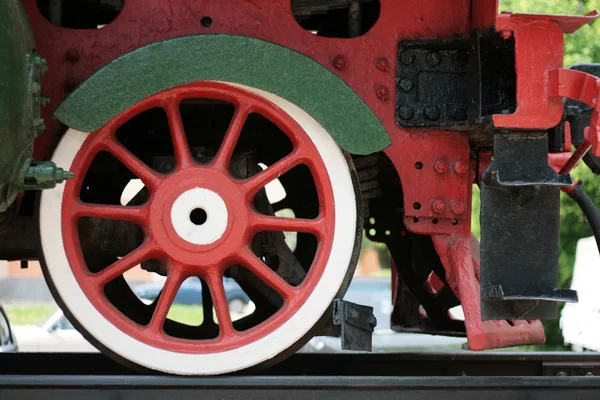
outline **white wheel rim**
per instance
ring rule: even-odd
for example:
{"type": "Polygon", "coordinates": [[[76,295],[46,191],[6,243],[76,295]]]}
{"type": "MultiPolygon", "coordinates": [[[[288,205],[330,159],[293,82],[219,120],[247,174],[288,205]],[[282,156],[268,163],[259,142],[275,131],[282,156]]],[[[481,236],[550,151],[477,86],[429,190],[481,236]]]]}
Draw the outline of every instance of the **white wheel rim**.
{"type": "MultiPolygon", "coordinates": [[[[247,368],[271,359],[287,349],[307,334],[326,311],[343,283],[350,263],[355,244],[357,217],[356,199],[352,179],[343,153],[325,129],[307,113],[288,101],[270,93],[240,85],[228,83],[266,98],[290,115],[304,130],[320,154],[329,176],[333,193],[335,221],[331,253],[321,278],[306,301],[290,319],[267,335],[249,344],[233,349],[216,353],[198,354],[181,353],[157,348],[138,341],[120,330],[107,320],[92,304],[83,292],[71,270],[64,247],[62,231],[61,213],[64,184],[42,192],[39,211],[41,244],[49,277],[63,302],[73,316],[85,330],[107,349],[132,362],[148,368],[179,375],[210,375],[227,373],[247,368]]],[[[80,148],[89,134],[70,129],[61,140],[52,158],[56,164],[68,170],[80,148]]]]}

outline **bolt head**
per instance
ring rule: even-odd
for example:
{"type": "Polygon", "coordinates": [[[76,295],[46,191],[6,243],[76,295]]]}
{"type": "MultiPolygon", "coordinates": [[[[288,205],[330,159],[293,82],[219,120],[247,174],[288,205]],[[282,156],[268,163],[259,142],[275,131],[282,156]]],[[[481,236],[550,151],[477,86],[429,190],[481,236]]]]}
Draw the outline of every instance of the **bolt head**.
{"type": "Polygon", "coordinates": [[[413,63],[415,59],[415,55],[409,52],[405,51],[406,52],[403,52],[401,56],[401,60],[404,64],[409,65],[413,63]]]}
{"type": "Polygon", "coordinates": [[[511,38],[512,36],[512,32],[507,30],[504,30],[500,32],[501,37],[505,40],[507,40],[511,38]]]}
{"type": "Polygon", "coordinates": [[[342,70],[346,68],[347,64],[347,60],[345,56],[341,55],[336,55],[334,58],[332,63],[335,69],[342,70]]]}
{"type": "Polygon", "coordinates": [[[438,120],[440,117],[440,110],[436,107],[433,106],[429,106],[425,108],[424,112],[427,119],[434,121],[438,120]]]}
{"type": "Polygon", "coordinates": [[[448,167],[448,164],[443,160],[437,160],[434,164],[434,168],[436,172],[442,174],[446,172],[448,167]]]}
{"type": "Polygon", "coordinates": [[[464,107],[455,107],[452,113],[453,118],[457,121],[462,121],[466,119],[467,115],[467,113],[464,107]]]}
{"type": "Polygon", "coordinates": [[[383,72],[388,72],[389,68],[389,61],[387,58],[383,57],[379,58],[378,57],[376,64],[378,69],[383,72]]]}
{"type": "Polygon", "coordinates": [[[464,203],[459,201],[455,201],[452,205],[451,209],[453,214],[457,215],[461,215],[465,213],[466,209],[465,205],[464,203]]]}
{"type": "Polygon", "coordinates": [[[444,212],[446,208],[446,205],[444,200],[434,200],[432,203],[432,211],[437,214],[440,214],[444,212]]]}
{"type": "Polygon", "coordinates": [[[467,173],[468,171],[468,163],[462,160],[458,160],[460,161],[455,162],[453,166],[454,171],[458,174],[461,175],[463,175],[467,173]]]}
{"type": "Polygon", "coordinates": [[[404,78],[403,80],[402,78],[399,84],[400,88],[405,92],[409,92],[410,91],[413,89],[413,82],[412,80],[408,78],[404,78]]]}
{"type": "Polygon", "coordinates": [[[33,123],[34,127],[38,133],[39,133],[43,132],[46,128],[46,127],[44,119],[40,118],[37,118],[33,123]]]}
{"type": "Polygon", "coordinates": [[[73,63],[77,62],[80,58],[80,54],[78,50],[74,48],[70,48],[72,49],[68,49],[65,53],[65,59],[70,62],[73,63]]]}
{"type": "Polygon", "coordinates": [[[454,62],[459,66],[463,66],[467,64],[468,60],[469,57],[467,53],[463,51],[459,51],[455,54],[454,58],[454,62]]]}
{"type": "Polygon", "coordinates": [[[434,66],[439,65],[441,61],[441,57],[439,53],[435,52],[432,52],[427,55],[427,60],[430,65],[434,66]]]}
{"type": "Polygon", "coordinates": [[[376,94],[377,96],[381,101],[386,102],[389,100],[390,94],[389,89],[385,86],[384,86],[381,85],[376,88],[376,94]]]}
{"type": "Polygon", "coordinates": [[[414,116],[414,111],[412,107],[408,106],[404,105],[406,106],[401,106],[399,112],[401,118],[405,120],[409,120],[413,118],[414,116]]]}

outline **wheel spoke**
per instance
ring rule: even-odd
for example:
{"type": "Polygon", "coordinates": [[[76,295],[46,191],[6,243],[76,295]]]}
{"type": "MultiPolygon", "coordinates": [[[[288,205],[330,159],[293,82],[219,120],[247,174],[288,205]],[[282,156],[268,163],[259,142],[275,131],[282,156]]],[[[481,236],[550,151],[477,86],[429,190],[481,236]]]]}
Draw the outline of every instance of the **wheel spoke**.
{"type": "Polygon", "coordinates": [[[286,301],[295,295],[296,289],[291,286],[282,278],[268,266],[259,259],[248,249],[239,252],[238,255],[239,263],[248,269],[264,282],[280,294],[286,301]]]}
{"type": "Polygon", "coordinates": [[[131,269],[143,262],[151,258],[155,249],[151,243],[146,242],[133,251],[107,267],[93,276],[94,280],[102,287],[131,269]]]}
{"type": "Polygon", "coordinates": [[[148,188],[153,189],[159,185],[161,178],[158,173],[154,171],[113,138],[108,138],[103,142],[106,147],[106,150],[118,159],[122,163],[137,177],[143,181],[143,182],[148,188]]]}
{"type": "Polygon", "coordinates": [[[201,281],[202,291],[202,299],[203,315],[204,317],[202,325],[214,327],[216,324],[214,321],[212,314],[213,312],[213,303],[209,287],[203,278],[201,281]]]}
{"type": "Polygon", "coordinates": [[[175,153],[176,164],[179,169],[192,165],[192,162],[190,150],[184,128],[179,108],[179,102],[175,96],[167,102],[165,109],[167,116],[175,153]]]}
{"type": "Polygon", "coordinates": [[[296,149],[290,154],[251,178],[250,178],[243,183],[245,191],[251,195],[255,194],[258,191],[272,181],[278,178],[282,175],[296,166],[304,162],[304,158],[300,150],[296,149]]]}
{"type": "Polygon", "coordinates": [[[173,303],[179,289],[184,279],[180,269],[172,267],[169,272],[164,286],[157,300],[157,303],[151,320],[148,326],[149,331],[160,332],[162,329],[167,318],[168,313],[173,303]]]}
{"type": "Polygon", "coordinates": [[[313,219],[306,219],[292,218],[278,217],[255,214],[251,223],[253,231],[258,232],[267,231],[290,232],[298,232],[314,234],[318,239],[322,237],[326,234],[326,224],[324,224],[324,218],[320,217],[313,219]]]}
{"type": "Polygon", "coordinates": [[[148,215],[148,207],[144,205],[140,206],[126,206],[110,205],[92,204],[79,202],[75,202],[73,206],[69,210],[75,218],[89,217],[94,218],[99,218],[132,222],[142,226],[147,225],[148,215]]]}
{"type": "MultiPolygon", "coordinates": [[[[222,339],[223,338],[233,336],[235,335],[235,331],[233,327],[233,323],[229,312],[228,303],[225,292],[222,279],[222,275],[220,276],[215,273],[211,273],[206,276],[216,312],[222,339]]],[[[204,318],[212,318],[212,309],[211,312],[208,316],[204,314],[204,318]]]]}
{"type": "Polygon", "coordinates": [[[236,108],[234,116],[225,135],[222,143],[213,163],[216,167],[224,170],[228,170],[232,155],[238,142],[241,133],[246,122],[247,118],[251,111],[250,107],[242,104],[236,108]]]}

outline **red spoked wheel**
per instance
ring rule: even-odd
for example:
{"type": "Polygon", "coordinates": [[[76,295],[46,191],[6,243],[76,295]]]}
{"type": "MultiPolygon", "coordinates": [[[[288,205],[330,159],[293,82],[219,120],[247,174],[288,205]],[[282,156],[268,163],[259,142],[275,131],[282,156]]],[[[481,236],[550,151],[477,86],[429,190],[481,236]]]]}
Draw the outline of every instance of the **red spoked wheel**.
{"type": "Polygon", "coordinates": [[[42,262],[48,283],[71,322],[97,347],[122,361],[174,374],[221,374],[254,366],[294,349],[310,338],[311,330],[317,325],[335,297],[344,291],[356,263],[362,228],[359,192],[351,163],[316,119],[286,100],[261,90],[221,82],[200,82],[166,90],[142,100],[91,134],[68,130],[56,150],[52,160],[76,173],[76,178],[41,195],[39,210],[42,262]],[[168,315],[185,280],[192,277],[201,279],[203,322],[194,327],[171,320],[168,315]],[[140,301],[122,276],[139,265],[165,277],[164,288],[152,303],[140,301]],[[233,278],[257,306],[253,313],[235,321],[230,315],[224,281],[233,278]],[[143,187],[123,201],[124,191],[136,179],[143,187]],[[276,183],[285,197],[273,200],[269,187],[276,183]],[[231,115],[224,119],[217,116],[228,107],[231,115]]]}

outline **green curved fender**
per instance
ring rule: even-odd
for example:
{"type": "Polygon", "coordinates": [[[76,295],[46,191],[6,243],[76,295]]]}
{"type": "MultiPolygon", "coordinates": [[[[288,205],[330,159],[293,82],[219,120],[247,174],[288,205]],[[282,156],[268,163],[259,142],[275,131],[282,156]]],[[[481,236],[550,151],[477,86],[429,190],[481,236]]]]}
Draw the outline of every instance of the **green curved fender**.
{"type": "Polygon", "coordinates": [[[391,144],[389,136],[379,121],[358,95],[340,79],[317,62],[297,52],[269,42],[249,37],[219,34],[186,36],[154,43],[122,56],[103,67],[78,87],[56,110],[55,116],[67,126],[82,131],[90,132],[98,129],[119,113],[146,97],[169,88],[188,83],[205,80],[233,82],[265,90],[288,100],[306,111],[328,131],[341,148],[353,154],[368,154],[381,150],[391,144]]]}

